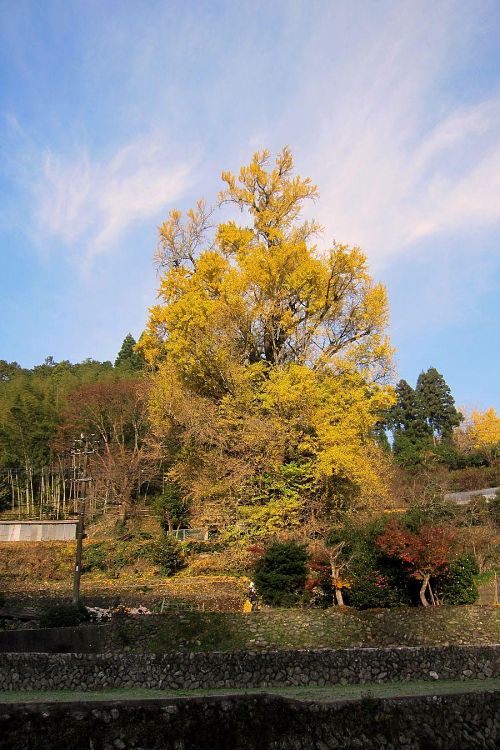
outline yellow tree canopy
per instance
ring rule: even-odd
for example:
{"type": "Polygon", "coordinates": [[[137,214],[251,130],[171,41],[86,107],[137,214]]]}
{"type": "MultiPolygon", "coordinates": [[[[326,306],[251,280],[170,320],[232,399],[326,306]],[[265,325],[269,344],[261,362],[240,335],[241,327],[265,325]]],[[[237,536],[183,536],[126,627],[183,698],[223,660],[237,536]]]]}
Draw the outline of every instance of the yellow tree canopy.
{"type": "Polygon", "coordinates": [[[455,440],[459,447],[464,450],[476,450],[481,451],[486,454],[489,458],[494,458],[500,450],[500,417],[494,408],[492,406],[483,412],[474,409],[466,418],[463,423],[455,432],[455,440]]]}
{"type": "Polygon", "coordinates": [[[476,447],[487,447],[492,448],[500,446],[500,417],[494,408],[492,407],[483,412],[473,411],[471,415],[470,435],[472,439],[473,443],[476,447]]]}
{"type": "Polygon", "coordinates": [[[218,507],[231,522],[257,514],[267,530],[304,523],[321,493],[324,514],[336,480],[375,490],[380,488],[379,457],[371,434],[382,410],[392,402],[392,390],[384,384],[390,371],[392,352],[385,331],[389,315],[385,287],[372,281],[361,249],[335,243],[321,251],[313,242],[319,231],[317,223],[300,219],[303,203],[317,197],[317,188],[307,179],[294,175],[292,153],[285,147],[272,165],[268,151],[258,152],[237,177],[224,171],[220,204],[232,204],[241,210],[245,222],[226,221],[213,228],[213,214],[202,201],[184,218],[175,210],[161,227],[156,260],[160,270],[159,304],[151,308],[148,324],[138,347],[158,373],[151,410],[160,431],[175,431],[178,449],[171,470],[200,509],[218,507]],[[286,466],[299,466],[292,491],[286,466]]]}

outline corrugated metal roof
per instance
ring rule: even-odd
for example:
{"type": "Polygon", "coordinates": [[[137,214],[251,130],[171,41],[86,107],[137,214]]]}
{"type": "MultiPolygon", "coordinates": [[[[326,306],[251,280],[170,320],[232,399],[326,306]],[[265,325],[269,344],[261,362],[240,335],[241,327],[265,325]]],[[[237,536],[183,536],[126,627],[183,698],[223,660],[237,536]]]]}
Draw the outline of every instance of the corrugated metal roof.
{"type": "Polygon", "coordinates": [[[25,541],[29,542],[46,541],[70,541],[76,538],[77,521],[0,521],[0,542],[12,542],[25,541]]]}

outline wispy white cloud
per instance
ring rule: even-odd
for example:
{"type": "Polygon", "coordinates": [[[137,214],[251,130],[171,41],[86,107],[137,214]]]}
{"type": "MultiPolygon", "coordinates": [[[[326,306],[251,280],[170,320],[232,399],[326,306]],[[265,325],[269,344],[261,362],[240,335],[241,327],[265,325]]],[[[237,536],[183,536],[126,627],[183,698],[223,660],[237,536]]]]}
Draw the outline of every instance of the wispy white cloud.
{"type": "Polygon", "coordinates": [[[45,151],[40,160],[40,168],[33,182],[34,210],[34,224],[38,231],[59,239],[68,249],[78,251],[81,262],[87,264],[100,255],[116,249],[119,241],[135,222],[153,217],[172,202],[180,199],[191,184],[193,161],[181,161],[165,143],[162,137],[154,137],[138,138],[120,148],[107,159],[98,159],[83,148],[66,158],[51,150],[45,151]]]}
{"type": "Polygon", "coordinates": [[[311,175],[320,186],[321,199],[313,210],[325,228],[327,237],[362,245],[374,265],[382,265],[429,237],[487,226],[500,222],[500,98],[491,87],[487,96],[460,98],[474,87],[450,80],[481,37],[488,20],[489,1],[450,0],[395,3],[387,0],[372,4],[354,2],[328,4],[282,3],[277,48],[259,47],[256,26],[236,12],[230,23],[242,22],[238,34],[227,35],[220,18],[209,13],[202,23],[188,12],[179,20],[144,13],[121,16],[95,26],[102,29],[84,61],[93,86],[114,60],[116,79],[124,64],[128,72],[124,91],[137,137],[120,147],[110,133],[108,156],[103,159],[86,146],[69,153],[57,144],[49,151],[36,147],[32,161],[38,165],[36,174],[29,175],[34,197],[33,219],[38,231],[58,238],[89,260],[113,248],[135,221],[155,217],[162,208],[189,193],[193,164],[189,159],[178,159],[158,130],[152,137],[142,136],[145,121],[160,129],[162,122],[169,121],[183,153],[191,152],[185,141],[185,124],[189,122],[190,138],[203,151],[205,171],[200,176],[204,188],[218,190],[217,170],[248,157],[247,150],[291,143],[301,172],[311,175]],[[232,65],[205,65],[205,45],[209,44],[215,60],[230,58],[232,65]],[[185,47],[191,39],[191,66],[184,66],[185,47]],[[141,24],[141,34],[132,34],[131,21],[141,24]],[[166,79],[179,95],[165,94],[166,79]],[[206,174],[208,163],[216,170],[212,182],[206,174]],[[206,71],[202,82],[190,70],[206,71]],[[284,100],[280,117],[273,103],[284,100]],[[151,110],[150,90],[158,91],[151,110]],[[191,118],[175,117],[184,108],[191,118]],[[248,55],[252,53],[254,64],[248,65],[248,55]]]}
{"type": "Polygon", "coordinates": [[[365,248],[376,262],[382,262],[405,251],[420,239],[444,233],[455,233],[500,222],[500,102],[493,101],[452,113],[410,147],[398,144],[396,139],[387,139],[376,133],[357,143],[343,157],[332,175],[324,179],[321,209],[326,227],[340,239],[358,243],[365,248]]]}
{"type": "Polygon", "coordinates": [[[361,245],[368,253],[374,265],[382,265],[427,237],[456,233],[500,223],[500,95],[477,101],[462,101],[455,84],[451,93],[446,84],[477,34],[482,14],[472,15],[467,3],[441,3],[434,7],[424,3],[385,5],[386,12],[377,17],[372,14],[355,26],[355,14],[334,10],[314,41],[314,48],[297,88],[297,98],[285,116],[289,122],[293,111],[299,132],[294,133],[300,146],[300,166],[319,183],[321,198],[314,211],[325,228],[327,237],[361,245]],[[326,39],[331,34],[331,47],[338,47],[326,64],[326,39]]]}

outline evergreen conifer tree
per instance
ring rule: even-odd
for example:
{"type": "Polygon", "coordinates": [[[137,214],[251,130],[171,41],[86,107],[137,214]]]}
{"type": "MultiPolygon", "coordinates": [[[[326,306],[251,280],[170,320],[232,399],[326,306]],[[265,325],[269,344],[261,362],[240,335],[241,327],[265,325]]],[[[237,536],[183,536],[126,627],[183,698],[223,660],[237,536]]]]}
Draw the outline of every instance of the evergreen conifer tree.
{"type": "Polygon", "coordinates": [[[406,380],[400,380],[395,389],[396,393],[396,403],[388,410],[388,423],[394,432],[404,432],[409,435],[420,437],[429,433],[429,429],[422,411],[417,392],[410,386],[406,380]]]}
{"type": "Polygon", "coordinates": [[[144,369],[145,363],[144,356],[135,350],[136,341],[129,332],[124,339],[121,348],[115,361],[115,367],[126,368],[130,370],[136,371],[144,369]]]}
{"type": "Polygon", "coordinates": [[[416,468],[421,462],[422,452],[430,448],[431,444],[430,430],[423,415],[416,391],[404,380],[400,380],[396,387],[397,402],[389,409],[387,422],[393,433],[393,451],[399,464],[411,468],[416,468]]]}
{"type": "Polygon", "coordinates": [[[417,381],[416,394],[420,411],[430,432],[434,439],[445,439],[451,436],[453,427],[458,426],[463,416],[456,410],[454,401],[449,388],[442,375],[432,366],[427,371],[420,374],[417,381]]]}

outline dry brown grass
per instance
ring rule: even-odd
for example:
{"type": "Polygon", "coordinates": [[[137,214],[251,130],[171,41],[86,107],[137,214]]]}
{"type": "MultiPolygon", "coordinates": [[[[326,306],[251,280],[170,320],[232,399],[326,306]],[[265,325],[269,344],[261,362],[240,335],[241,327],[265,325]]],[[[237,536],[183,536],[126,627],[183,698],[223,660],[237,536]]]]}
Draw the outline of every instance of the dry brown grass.
{"type": "Polygon", "coordinates": [[[21,580],[63,580],[71,576],[74,562],[75,550],[75,544],[64,542],[6,542],[0,544],[0,575],[21,580]]]}

